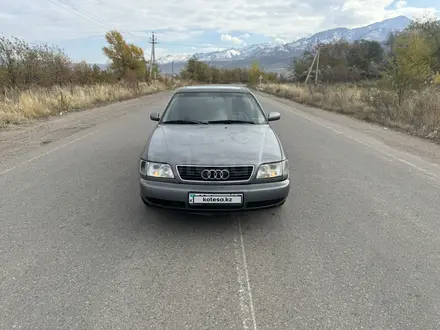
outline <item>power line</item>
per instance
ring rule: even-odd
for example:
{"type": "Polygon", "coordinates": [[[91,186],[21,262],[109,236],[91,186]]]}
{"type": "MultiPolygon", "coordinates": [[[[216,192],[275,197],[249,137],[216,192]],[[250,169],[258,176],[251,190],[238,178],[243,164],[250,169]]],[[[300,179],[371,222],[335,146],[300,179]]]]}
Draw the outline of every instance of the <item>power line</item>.
{"type": "MultiPolygon", "coordinates": [[[[84,19],[95,22],[112,30],[119,30],[119,29],[102,19],[94,15],[82,8],[78,6],[71,3],[70,1],[66,0],[47,0],[50,2],[84,19]],[[68,8],[72,9],[74,10],[68,10],[70,9],[68,8]]],[[[129,31],[120,31],[123,33],[127,33],[133,36],[134,37],[138,37],[129,31]]]]}
{"type": "Polygon", "coordinates": [[[82,18],[90,21],[91,20],[96,22],[99,24],[110,28],[112,29],[115,27],[113,27],[104,21],[99,19],[88,13],[88,16],[84,16],[84,12],[82,12],[76,9],[69,3],[59,0],[47,0],[50,2],[56,5],[61,8],[66,10],[82,18]],[[69,8],[75,10],[69,10],[69,8]]]}
{"type": "MultiPolygon", "coordinates": [[[[68,0],[47,0],[50,2],[65,10],[66,10],[86,20],[95,22],[112,30],[119,30],[119,29],[102,19],[96,16],[82,8],[72,3],[68,0]]],[[[194,45],[183,44],[173,43],[161,42],[161,44],[170,47],[180,47],[203,48],[209,48],[214,46],[194,45]]],[[[136,38],[139,37],[129,31],[121,31],[122,33],[126,33],[136,38]]],[[[233,48],[237,45],[222,45],[222,48],[233,48]]],[[[156,37],[152,46],[152,51],[156,51],[154,45],[158,43],[156,37]]]]}
{"type": "MultiPolygon", "coordinates": [[[[85,10],[76,5],[74,5],[67,0],[47,0],[54,4],[80,17],[87,20],[87,19],[96,22],[113,30],[118,30],[118,29],[105,21],[103,19],[99,18],[85,10]],[[73,11],[68,9],[68,8],[73,9],[73,11]],[[62,6],[62,4],[66,6],[62,6]]],[[[151,63],[155,62],[155,48],[156,40],[153,33],[153,40],[152,53],[151,55],[153,62],[149,62],[151,63]]],[[[121,31],[129,34],[136,38],[137,36],[129,31],[121,31]]],[[[152,65],[150,69],[152,71],[152,65]]]]}
{"type": "MultiPolygon", "coordinates": [[[[73,4],[67,0],[47,0],[55,4],[61,8],[65,9],[74,14],[82,18],[93,21],[108,28],[117,30],[119,29],[104,20],[94,15],[82,8],[78,6],[73,4]],[[68,9],[68,8],[73,9],[73,11],[68,9]],[[65,5],[66,7],[62,6],[61,4],[65,5]]],[[[162,42],[160,43],[169,47],[184,47],[205,48],[215,47],[214,46],[194,45],[182,44],[176,43],[162,42]]],[[[222,45],[222,48],[233,48],[238,45],[222,45]]],[[[123,31],[121,32],[129,34],[135,37],[139,37],[128,31],[123,31]]]]}
{"type": "Polygon", "coordinates": [[[76,5],[72,4],[70,1],[66,0],[57,0],[60,2],[77,11],[80,12],[89,17],[93,20],[104,25],[113,29],[115,28],[111,25],[111,24],[96,16],[90,13],[76,5]]]}

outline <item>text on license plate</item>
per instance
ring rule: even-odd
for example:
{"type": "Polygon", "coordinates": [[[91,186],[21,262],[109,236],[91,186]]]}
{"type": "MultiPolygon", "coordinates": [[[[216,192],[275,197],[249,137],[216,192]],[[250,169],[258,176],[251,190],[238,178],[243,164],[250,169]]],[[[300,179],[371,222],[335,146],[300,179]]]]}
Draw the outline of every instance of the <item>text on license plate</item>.
{"type": "Polygon", "coordinates": [[[189,203],[192,204],[241,204],[242,202],[242,198],[243,198],[241,194],[202,194],[190,193],[189,196],[189,203]]]}

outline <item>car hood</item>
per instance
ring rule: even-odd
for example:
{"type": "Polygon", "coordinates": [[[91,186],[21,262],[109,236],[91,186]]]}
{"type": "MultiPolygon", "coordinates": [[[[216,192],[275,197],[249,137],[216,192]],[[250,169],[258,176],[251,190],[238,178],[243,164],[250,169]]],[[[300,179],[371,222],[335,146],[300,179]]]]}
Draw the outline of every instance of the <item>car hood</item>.
{"type": "Polygon", "coordinates": [[[283,152],[277,137],[269,125],[248,125],[244,124],[224,125],[213,124],[209,125],[158,125],[149,139],[143,158],[152,161],[168,163],[172,165],[186,164],[197,165],[257,165],[262,163],[282,160],[283,152]]]}

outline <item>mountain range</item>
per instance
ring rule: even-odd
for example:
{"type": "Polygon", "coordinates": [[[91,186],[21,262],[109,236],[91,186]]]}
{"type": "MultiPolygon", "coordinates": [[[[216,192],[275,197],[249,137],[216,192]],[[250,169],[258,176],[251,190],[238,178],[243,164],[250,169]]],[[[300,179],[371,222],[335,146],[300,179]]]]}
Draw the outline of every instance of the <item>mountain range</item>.
{"type": "MultiPolygon", "coordinates": [[[[386,41],[390,33],[402,31],[409,26],[411,20],[403,15],[397,17],[388,19],[367,26],[351,29],[341,27],[317,33],[310,36],[306,36],[289,43],[265,43],[249,45],[239,48],[233,48],[207,53],[195,53],[194,55],[202,61],[223,68],[228,68],[249,67],[255,59],[267,70],[276,72],[280,72],[284,71],[286,67],[294,58],[299,56],[308,48],[319,43],[328,43],[340,40],[345,40],[349,42],[353,42],[360,39],[375,41],[382,43],[386,41]]],[[[184,66],[188,58],[188,55],[177,54],[164,56],[158,59],[157,62],[161,71],[167,73],[178,73],[184,66]]]]}

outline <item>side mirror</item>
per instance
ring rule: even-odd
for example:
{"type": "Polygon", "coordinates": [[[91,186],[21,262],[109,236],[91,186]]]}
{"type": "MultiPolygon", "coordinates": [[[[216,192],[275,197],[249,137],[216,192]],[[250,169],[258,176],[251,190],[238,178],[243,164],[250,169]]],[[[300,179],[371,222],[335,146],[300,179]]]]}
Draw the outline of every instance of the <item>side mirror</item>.
{"type": "Polygon", "coordinates": [[[267,116],[268,121],[275,121],[280,119],[281,117],[280,113],[278,112],[269,112],[267,116]]]}
{"type": "Polygon", "coordinates": [[[150,119],[153,121],[159,121],[161,116],[160,113],[156,112],[157,113],[151,113],[150,115],[150,119]]]}

